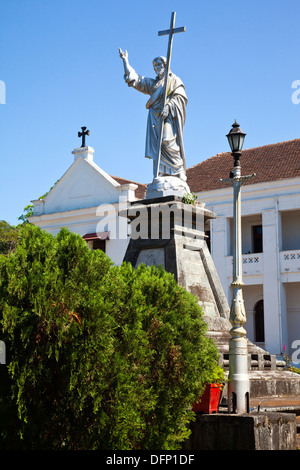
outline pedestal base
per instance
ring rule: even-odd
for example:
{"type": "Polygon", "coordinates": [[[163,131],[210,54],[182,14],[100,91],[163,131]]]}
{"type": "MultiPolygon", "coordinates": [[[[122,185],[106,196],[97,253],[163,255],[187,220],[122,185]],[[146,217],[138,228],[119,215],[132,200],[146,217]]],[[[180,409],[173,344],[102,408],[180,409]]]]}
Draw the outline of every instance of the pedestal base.
{"type": "Polygon", "coordinates": [[[151,199],[161,197],[171,196],[175,195],[176,196],[183,197],[190,193],[190,189],[187,183],[180,178],[175,176],[161,176],[154,179],[152,183],[148,184],[146,192],[146,199],[151,199]]]}
{"type": "Polygon", "coordinates": [[[160,265],[167,271],[173,274],[177,283],[196,296],[199,304],[203,307],[206,316],[217,319],[222,318],[228,321],[229,315],[229,306],[205,240],[205,222],[212,218],[216,218],[214,214],[206,209],[203,204],[199,205],[184,204],[182,198],[172,195],[167,197],[141,200],[133,202],[125,215],[131,220],[131,239],[124,258],[124,262],[129,262],[135,267],[142,263],[146,265],[160,265]]]}
{"type": "Polygon", "coordinates": [[[245,337],[237,337],[235,338],[231,338],[229,342],[229,372],[228,395],[228,408],[229,412],[241,414],[249,412],[250,408],[250,386],[248,369],[248,358],[247,341],[245,337]]]}

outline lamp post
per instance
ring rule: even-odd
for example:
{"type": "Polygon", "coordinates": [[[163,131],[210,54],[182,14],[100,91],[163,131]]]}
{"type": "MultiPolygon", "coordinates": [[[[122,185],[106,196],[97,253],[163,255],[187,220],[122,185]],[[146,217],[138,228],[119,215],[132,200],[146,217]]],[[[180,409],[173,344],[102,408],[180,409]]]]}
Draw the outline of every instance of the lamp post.
{"type": "Polygon", "coordinates": [[[232,327],[230,331],[231,337],[229,344],[229,371],[228,394],[228,412],[239,414],[249,412],[249,402],[250,388],[248,366],[248,357],[246,333],[244,326],[246,318],[242,289],[243,285],[242,276],[242,250],[241,227],[241,186],[244,181],[255,175],[241,176],[241,170],[240,161],[245,135],[240,128],[236,120],[227,136],[234,160],[234,164],[233,169],[230,174],[230,179],[221,181],[227,182],[233,186],[233,279],[231,284],[233,291],[233,295],[230,313],[230,320],[232,327]]]}

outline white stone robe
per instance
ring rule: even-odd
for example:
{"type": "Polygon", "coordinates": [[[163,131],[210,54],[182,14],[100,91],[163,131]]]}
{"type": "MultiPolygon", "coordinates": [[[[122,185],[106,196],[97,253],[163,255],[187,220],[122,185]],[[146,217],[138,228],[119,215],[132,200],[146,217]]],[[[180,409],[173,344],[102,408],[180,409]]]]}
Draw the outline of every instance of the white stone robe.
{"type": "MultiPolygon", "coordinates": [[[[164,123],[162,139],[161,156],[159,172],[159,176],[178,176],[185,181],[186,177],[185,172],[186,168],[185,157],[183,142],[183,132],[186,116],[187,97],[183,83],[177,76],[170,72],[168,84],[167,97],[166,104],[169,104],[169,114],[164,123]]],[[[164,79],[153,79],[140,76],[135,71],[131,71],[129,75],[124,77],[129,86],[133,86],[136,90],[151,96],[145,106],[149,111],[148,115],[145,152],[145,157],[151,159],[155,162],[157,158],[158,137],[159,133],[160,117],[163,107],[163,89],[164,79]]]]}

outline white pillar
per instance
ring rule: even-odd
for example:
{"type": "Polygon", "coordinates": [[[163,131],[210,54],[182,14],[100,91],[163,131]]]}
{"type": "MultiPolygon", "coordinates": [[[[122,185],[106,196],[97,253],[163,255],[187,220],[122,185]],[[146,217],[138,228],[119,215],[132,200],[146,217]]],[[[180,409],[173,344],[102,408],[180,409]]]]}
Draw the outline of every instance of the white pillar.
{"type": "Polygon", "coordinates": [[[264,270],[263,276],[264,302],[265,339],[265,348],[272,354],[279,354],[281,343],[281,312],[280,305],[281,303],[279,263],[279,245],[278,218],[276,208],[264,210],[262,214],[263,236],[264,270]]]}
{"type": "MultiPolygon", "coordinates": [[[[285,284],[281,282],[280,285],[280,295],[281,303],[280,301],[281,317],[281,351],[279,352],[283,352],[283,346],[284,344],[288,350],[289,342],[288,328],[287,315],[287,301],[286,290],[286,286],[285,284]]],[[[287,352],[290,354],[290,351],[287,352]]]]}
{"type": "MultiPolygon", "coordinates": [[[[210,232],[211,240],[211,254],[224,291],[227,295],[228,289],[228,280],[226,274],[226,257],[227,253],[226,230],[226,218],[222,215],[218,215],[216,219],[211,219],[211,234],[210,232]]],[[[213,211],[213,207],[211,210],[213,211]]]]}

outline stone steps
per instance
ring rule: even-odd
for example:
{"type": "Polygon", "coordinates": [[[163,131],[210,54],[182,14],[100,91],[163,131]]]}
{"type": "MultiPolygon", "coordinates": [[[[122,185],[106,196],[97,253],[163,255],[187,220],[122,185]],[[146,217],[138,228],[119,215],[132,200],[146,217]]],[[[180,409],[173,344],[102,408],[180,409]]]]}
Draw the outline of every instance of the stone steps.
{"type": "MultiPolygon", "coordinates": [[[[250,400],[265,400],[266,398],[274,400],[283,397],[293,400],[293,397],[299,397],[300,400],[300,375],[286,370],[282,371],[277,370],[273,371],[255,371],[249,370],[250,390],[250,400]]],[[[226,382],[223,390],[222,403],[226,405],[228,402],[228,388],[226,382]]],[[[299,409],[300,407],[300,402],[299,403],[299,409]]]]}
{"type": "MultiPolygon", "coordinates": [[[[283,370],[285,366],[285,362],[282,360],[278,360],[275,355],[270,354],[269,352],[254,344],[249,340],[249,339],[247,340],[248,352],[248,358],[249,370],[283,370]]],[[[221,330],[209,328],[208,332],[208,336],[213,339],[215,343],[220,354],[221,362],[226,371],[229,367],[229,341],[231,337],[229,330],[221,330]]],[[[210,328],[213,324],[211,321],[209,325],[210,328]]]]}
{"type": "Polygon", "coordinates": [[[265,370],[257,371],[249,370],[250,386],[250,397],[256,398],[257,397],[279,397],[284,396],[289,397],[296,396],[300,396],[300,375],[286,370],[275,370],[267,371],[265,370]]]}

